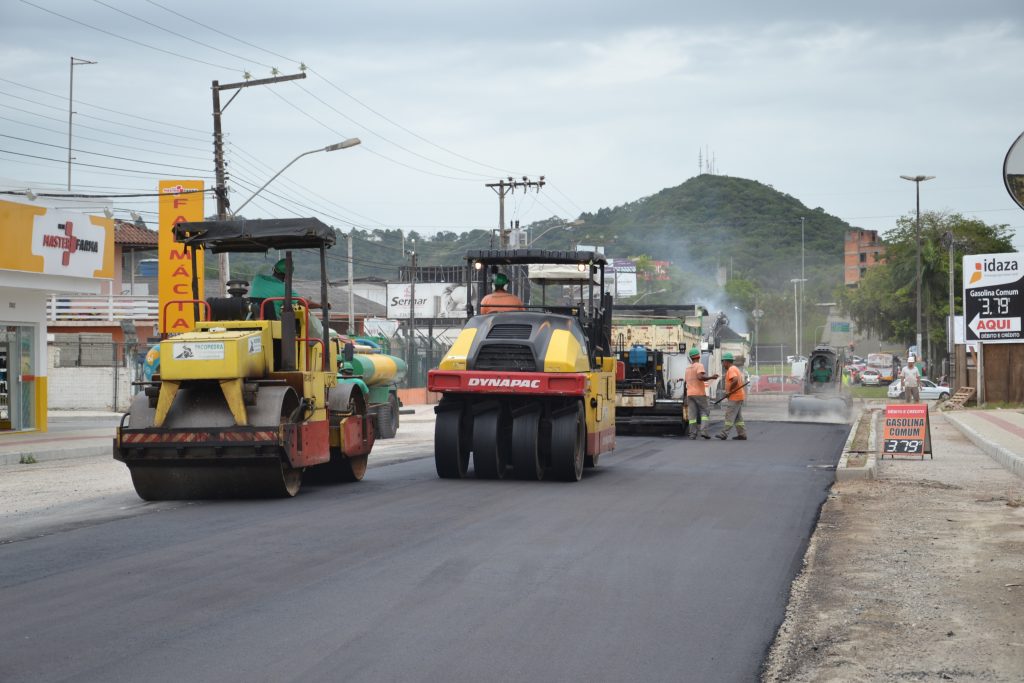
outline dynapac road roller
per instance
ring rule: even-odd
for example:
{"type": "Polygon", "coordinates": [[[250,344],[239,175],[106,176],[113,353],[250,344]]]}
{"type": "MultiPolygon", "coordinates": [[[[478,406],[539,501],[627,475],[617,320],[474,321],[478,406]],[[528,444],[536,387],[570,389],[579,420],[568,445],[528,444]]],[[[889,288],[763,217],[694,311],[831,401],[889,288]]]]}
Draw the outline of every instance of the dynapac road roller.
{"type": "Polygon", "coordinates": [[[133,401],[115,435],[114,458],[128,465],[137,494],[146,500],[292,496],[299,490],[304,470],[315,467],[327,480],[353,481],[362,479],[375,436],[360,384],[337,379],[339,352],[351,359],[352,347],[342,350],[338,338],[331,338],[327,325],[326,249],[336,243],[334,230],[315,219],[182,222],[174,227],[174,237],[192,255],[194,274],[196,249],[215,253],[285,251],[285,273],[280,296],[245,297],[247,283],[233,281],[233,297],[202,300],[194,278],[192,298],[165,303],[162,317],[176,305],[196,308],[196,329],[163,339],[160,344],[160,370],[133,401]],[[319,250],[324,324],[314,319],[309,302],[292,295],[292,249],[319,250]]]}
{"type": "Polygon", "coordinates": [[[436,409],[435,466],[441,478],[463,478],[468,472],[471,455],[476,478],[501,479],[509,472],[518,479],[539,480],[548,472],[560,480],[579,481],[585,466],[596,466],[600,454],[615,447],[615,356],[611,351],[611,296],[604,292],[604,257],[599,253],[520,249],[468,251],[466,270],[467,292],[475,292],[467,306],[468,321],[437,368],[428,373],[428,389],[444,394],[436,409]],[[520,290],[519,297],[530,301],[519,309],[477,314],[494,275],[501,272],[525,289],[529,281],[530,297],[520,290]]]}

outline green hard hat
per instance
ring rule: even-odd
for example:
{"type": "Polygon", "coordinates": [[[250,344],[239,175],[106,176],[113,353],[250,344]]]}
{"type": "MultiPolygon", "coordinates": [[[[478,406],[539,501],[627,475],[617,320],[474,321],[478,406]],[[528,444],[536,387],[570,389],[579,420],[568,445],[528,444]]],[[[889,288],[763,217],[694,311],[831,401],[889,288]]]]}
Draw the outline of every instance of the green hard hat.
{"type": "Polygon", "coordinates": [[[275,264],[273,268],[273,272],[278,274],[285,275],[287,271],[287,264],[286,259],[283,258],[278,260],[275,264]]]}
{"type": "Polygon", "coordinates": [[[730,361],[730,362],[734,361],[734,357],[732,353],[730,352],[725,352],[722,356],[722,361],[730,361]]]}
{"type": "Polygon", "coordinates": [[[700,355],[700,351],[695,347],[694,347],[689,350],[688,355],[691,357],[696,357],[700,355]]]}
{"type": "Polygon", "coordinates": [[[503,273],[498,272],[493,275],[492,282],[495,287],[502,287],[506,286],[509,282],[508,276],[503,273]]]}

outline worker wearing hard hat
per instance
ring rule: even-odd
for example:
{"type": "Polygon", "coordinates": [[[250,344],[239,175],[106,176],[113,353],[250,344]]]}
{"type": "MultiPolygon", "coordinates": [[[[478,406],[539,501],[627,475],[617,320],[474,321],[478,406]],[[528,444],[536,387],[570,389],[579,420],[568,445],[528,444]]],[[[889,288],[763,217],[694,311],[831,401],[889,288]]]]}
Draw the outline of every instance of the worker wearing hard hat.
{"type": "Polygon", "coordinates": [[[506,290],[510,279],[503,273],[498,272],[493,275],[492,281],[495,290],[482,298],[480,308],[480,314],[486,314],[517,310],[525,310],[522,300],[518,296],[506,290]]]}
{"type": "Polygon", "coordinates": [[[704,366],[700,361],[700,351],[695,347],[689,350],[688,354],[690,363],[685,372],[687,414],[689,437],[692,441],[697,438],[698,431],[703,438],[709,439],[709,415],[710,409],[705,382],[718,378],[718,374],[707,376],[704,366]]]}
{"type": "Polygon", "coordinates": [[[734,364],[734,355],[730,352],[725,352],[722,357],[722,364],[725,370],[725,391],[728,402],[726,406],[723,431],[716,434],[716,438],[723,440],[728,439],[728,433],[735,425],[736,433],[735,440],[748,440],[742,415],[742,407],[745,397],[743,373],[734,364]]]}
{"type": "MultiPolygon", "coordinates": [[[[257,300],[285,297],[285,284],[287,272],[287,259],[281,258],[273,265],[271,277],[260,273],[254,276],[249,293],[250,298],[257,300]]],[[[322,338],[322,324],[317,316],[309,315],[309,329],[306,335],[316,339],[322,338]]],[[[275,317],[279,318],[283,300],[276,300],[271,304],[275,317]]],[[[321,308],[321,303],[310,300],[309,307],[313,309],[321,308]]],[[[261,312],[265,315],[270,315],[270,310],[261,312]]],[[[294,303],[301,304],[297,299],[294,303]]]]}

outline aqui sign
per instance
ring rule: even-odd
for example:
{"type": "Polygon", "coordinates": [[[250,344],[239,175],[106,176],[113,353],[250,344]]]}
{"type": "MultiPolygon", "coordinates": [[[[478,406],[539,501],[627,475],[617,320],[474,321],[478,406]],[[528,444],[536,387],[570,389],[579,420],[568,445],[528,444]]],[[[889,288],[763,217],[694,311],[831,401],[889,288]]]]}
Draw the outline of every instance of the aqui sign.
{"type": "Polygon", "coordinates": [[[964,286],[963,293],[965,340],[968,344],[973,342],[996,343],[1020,343],[1022,339],[1022,319],[1024,315],[1024,257],[1019,253],[964,255],[963,260],[963,270],[964,286]]]}

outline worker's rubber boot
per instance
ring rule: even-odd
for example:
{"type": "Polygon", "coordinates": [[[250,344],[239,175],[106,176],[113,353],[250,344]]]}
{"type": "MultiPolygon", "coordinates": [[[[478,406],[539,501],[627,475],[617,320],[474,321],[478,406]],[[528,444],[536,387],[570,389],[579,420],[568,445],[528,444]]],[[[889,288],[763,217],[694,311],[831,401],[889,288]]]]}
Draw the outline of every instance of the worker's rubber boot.
{"type": "Polygon", "coordinates": [[[747,437],[745,433],[741,434],[738,434],[732,438],[735,440],[747,440],[747,437]]]}
{"type": "Polygon", "coordinates": [[[717,434],[716,433],[716,438],[721,439],[719,440],[724,440],[728,439],[728,436],[726,432],[721,432],[717,434]]]}

